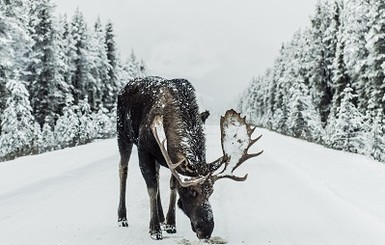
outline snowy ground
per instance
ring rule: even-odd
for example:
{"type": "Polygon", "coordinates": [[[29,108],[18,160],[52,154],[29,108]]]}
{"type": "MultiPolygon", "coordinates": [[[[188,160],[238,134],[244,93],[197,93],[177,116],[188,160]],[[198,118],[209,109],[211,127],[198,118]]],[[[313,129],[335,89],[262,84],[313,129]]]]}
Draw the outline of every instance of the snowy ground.
{"type": "MultiPolygon", "coordinates": [[[[211,198],[216,224],[213,235],[223,237],[230,244],[292,244],[296,245],[323,244],[331,245],[359,244],[366,245],[385,244],[385,166],[362,156],[330,150],[316,145],[283,136],[263,130],[256,130],[264,135],[256,147],[265,151],[262,155],[245,163],[237,174],[250,173],[247,182],[239,183],[229,180],[221,180],[216,183],[214,194],[211,198]]],[[[145,185],[138,168],[136,153],[131,157],[128,186],[128,206],[129,228],[121,228],[117,226],[118,181],[118,154],[115,140],[107,140],[83,146],[45,154],[37,156],[25,157],[10,162],[0,163],[0,244],[185,244],[199,244],[186,217],[178,210],[177,228],[178,233],[174,235],[164,234],[164,241],[153,241],[148,237],[149,206],[145,185]]],[[[207,125],[208,160],[214,160],[221,152],[219,141],[219,126],[207,125]]],[[[162,169],[162,182],[164,209],[167,207],[169,174],[166,169],[162,169]]]]}

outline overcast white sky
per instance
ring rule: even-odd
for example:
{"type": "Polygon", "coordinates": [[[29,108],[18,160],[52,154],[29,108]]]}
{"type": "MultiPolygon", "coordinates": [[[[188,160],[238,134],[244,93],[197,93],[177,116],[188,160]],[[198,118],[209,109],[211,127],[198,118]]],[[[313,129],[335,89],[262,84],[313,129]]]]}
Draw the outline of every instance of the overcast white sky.
{"type": "Polygon", "coordinates": [[[116,40],[119,46],[123,57],[128,57],[132,47],[138,56],[144,59],[152,75],[160,75],[169,78],[181,77],[189,79],[200,93],[214,98],[216,104],[228,101],[240,94],[249,83],[253,76],[263,73],[265,69],[271,66],[283,41],[288,41],[296,30],[310,24],[309,18],[313,13],[317,0],[165,0],[54,0],[60,13],[67,13],[70,17],[78,6],[89,23],[93,23],[99,15],[104,23],[109,19],[113,22],[117,36],[116,40]]]}

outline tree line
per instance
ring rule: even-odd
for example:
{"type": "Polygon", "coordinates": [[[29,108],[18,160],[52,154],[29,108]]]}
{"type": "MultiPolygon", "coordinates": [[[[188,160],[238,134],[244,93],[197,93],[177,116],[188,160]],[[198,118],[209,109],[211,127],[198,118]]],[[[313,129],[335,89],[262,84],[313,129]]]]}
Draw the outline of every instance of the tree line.
{"type": "Polygon", "coordinates": [[[146,68],[143,61],[137,59],[133,51],[127,60],[123,61],[120,56],[115,40],[115,35],[113,24],[109,21],[104,26],[98,18],[92,26],[87,24],[81,12],[77,9],[70,20],[64,15],[56,15],[53,0],[0,0],[0,160],[9,160],[19,156],[39,153],[87,143],[95,139],[110,137],[114,135],[116,114],[115,109],[116,97],[120,89],[129,79],[144,76],[146,68]]]}
{"type": "Polygon", "coordinates": [[[384,126],[385,98],[385,2],[374,0],[320,0],[317,4],[309,25],[305,28],[296,32],[290,41],[283,43],[278,56],[271,67],[263,74],[254,78],[239,101],[240,110],[251,118],[254,123],[283,134],[322,144],[328,147],[340,150],[368,155],[380,161],[385,161],[385,130],[384,126]]]}

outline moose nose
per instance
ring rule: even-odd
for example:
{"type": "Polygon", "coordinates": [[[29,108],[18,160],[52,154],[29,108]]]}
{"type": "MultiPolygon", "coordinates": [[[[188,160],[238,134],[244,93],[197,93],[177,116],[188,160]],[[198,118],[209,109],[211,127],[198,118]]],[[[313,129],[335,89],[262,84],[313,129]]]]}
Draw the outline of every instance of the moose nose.
{"type": "Polygon", "coordinates": [[[198,239],[208,239],[210,238],[210,234],[206,234],[206,233],[199,230],[196,231],[196,232],[198,239]]]}

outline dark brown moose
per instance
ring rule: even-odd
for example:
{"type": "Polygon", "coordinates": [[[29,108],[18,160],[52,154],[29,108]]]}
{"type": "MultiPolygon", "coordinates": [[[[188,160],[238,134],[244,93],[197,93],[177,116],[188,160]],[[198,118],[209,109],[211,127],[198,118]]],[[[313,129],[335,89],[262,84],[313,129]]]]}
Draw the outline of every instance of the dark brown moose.
{"type": "Polygon", "coordinates": [[[247,150],[260,138],[250,139],[255,128],[245,122],[245,118],[241,118],[239,114],[232,110],[227,111],[224,117],[221,117],[221,131],[223,155],[212,163],[206,163],[205,139],[202,123],[196,100],[194,87],[186,80],[182,79],[166,80],[159,77],[136,78],[128,83],[118,95],[117,114],[118,114],[117,125],[118,143],[120,154],[120,199],[118,211],[118,221],[120,226],[128,227],[126,211],[126,185],[128,170],[128,165],[133,145],[137,146],[140,169],[145,180],[150,200],[150,218],[149,231],[151,238],[158,240],[162,238],[162,228],[169,233],[176,233],[175,218],[175,207],[178,192],[179,197],[178,206],[190,219],[192,229],[199,239],[210,239],[214,226],[212,209],[208,199],[213,192],[213,185],[218,179],[229,178],[238,181],[246,181],[247,175],[241,177],[233,175],[233,171],[249,158],[257,156],[263,152],[248,155],[247,150]],[[169,209],[165,219],[161,204],[159,189],[159,171],[160,165],[169,168],[172,173],[170,183],[171,192],[169,209]]]}

